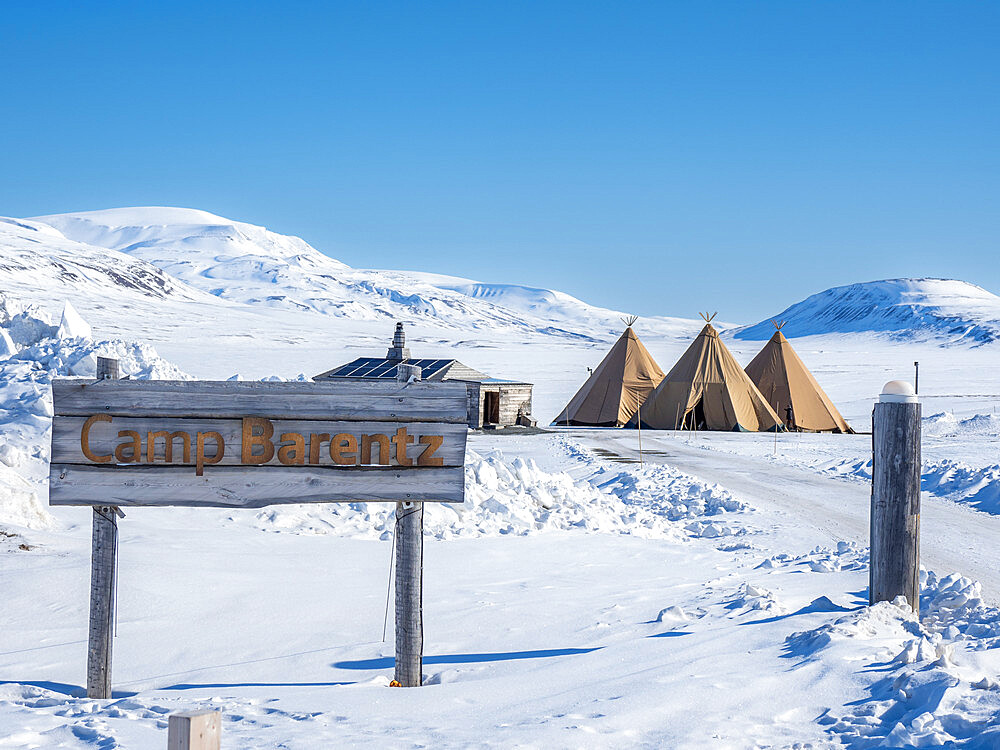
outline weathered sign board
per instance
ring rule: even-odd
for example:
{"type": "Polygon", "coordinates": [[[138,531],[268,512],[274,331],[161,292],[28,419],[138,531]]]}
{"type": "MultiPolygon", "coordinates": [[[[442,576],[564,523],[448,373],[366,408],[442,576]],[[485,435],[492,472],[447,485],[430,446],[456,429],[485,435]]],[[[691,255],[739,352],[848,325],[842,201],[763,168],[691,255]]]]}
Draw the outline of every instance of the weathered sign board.
{"type": "Polygon", "coordinates": [[[144,381],[58,379],[53,382],[53,417],[50,486],[50,505],[162,506],[167,505],[239,507],[251,508],[284,503],[378,501],[463,502],[467,391],[462,383],[268,382],[144,381]]]}
{"type": "Polygon", "coordinates": [[[384,382],[239,382],[118,380],[118,361],[98,356],[98,380],[60,379],[53,381],[53,417],[49,490],[50,505],[93,505],[91,593],[87,678],[88,698],[110,698],[118,526],[122,506],[191,506],[249,508],[288,503],[376,501],[396,502],[396,685],[417,686],[422,680],[423,502],[462,502],[464,495],[464,460],[467,431],[467,389],[463,383],[421,383],[419,369],[399,365],[399,380],[384,382]]]}

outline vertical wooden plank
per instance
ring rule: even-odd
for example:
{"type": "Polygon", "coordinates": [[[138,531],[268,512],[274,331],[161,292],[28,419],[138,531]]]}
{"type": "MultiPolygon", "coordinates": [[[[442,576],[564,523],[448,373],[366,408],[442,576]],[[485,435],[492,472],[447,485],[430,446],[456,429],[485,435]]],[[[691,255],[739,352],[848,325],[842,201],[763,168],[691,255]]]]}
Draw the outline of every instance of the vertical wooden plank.
{"type": "Polygon", "coordinates": [[[873,413],[873,457],[871,511],[870,572],[870,602],[891,601],[900,595],[904,595],[914,611],[919,611],[919,528],[921,464],[921,408],[911,385],[897,381],[887,383],[873,413]]]}
{"type": "Polygon", "coordinates": [[[168,719],[168,750],[220,750],[221,732],[221,712],[210,710],[181,712],[170,715],[168,719]]]}
{"type": "Polygon", "coordinates": [[[97,506],[93,508],[92,555],[87,682],[87,697],[105,699],[111,697],[112,627],[114,616],[114,587],[116,560],[117,526],[116,508],[109,506],[97,506]]]}
{"type": "MultiPolygon", "coordinates": [[[[403,687],[421,686],[422,682],[422,649],[423,641],[422,606],[423,503],[402,502],[396,504],[396,526],[394,538],[396,563],[395,576],[396,593],[395,604],[395,680],[403,687]]],[[[421,368],[411,365],[399,364],[396,375],[400,382],[420,381],[422,375],[421,368]]]]}
{"type": "Polygon", "coordinates": [[[423,643],[422,598],[423,512],[423,503],[404,502],[396,504],[395,555],[395,680],[403,687],[421,686],[422,681],[422,651],[423,643]]]}
{"type": "Polygon", "coordinates": [[[119,379],[119,363],[117,359],[109,358],[97,356],[97,372],[96,376],[97,380],[103,380],[110,379],[115,380],[119,379]]]}
{"type": "MultiPolygon", "coordinates": [[[[87,675],[87,694],[89,698],[107,699],[112,697],[111,679],[113,623],[114,619],[114,591],[116,570],[117,538],[117,508],[105,505],[94,507],[92,513],[92,558],[87,675]]],[[[98,356],[97,365],[97,380],[118,379],[119,373],[118,360],[98,356]]]]}
{"type": "Polygon", "coordinates": [[[422,372],[422,368],[416,365],[404,364],[402,363],[397,366],[397,380],[402,383],[416,382],[421,380],[422,372]]]}

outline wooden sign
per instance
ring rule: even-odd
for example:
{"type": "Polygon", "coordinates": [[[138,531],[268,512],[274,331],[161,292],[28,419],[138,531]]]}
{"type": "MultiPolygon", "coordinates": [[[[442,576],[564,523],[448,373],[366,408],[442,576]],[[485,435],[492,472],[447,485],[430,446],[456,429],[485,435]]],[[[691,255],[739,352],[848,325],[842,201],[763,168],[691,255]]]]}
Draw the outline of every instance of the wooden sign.
{"type": "Polygon", "coordinates": [[[376,501],[463,502],[467,393],[463,383],[335,382],[312,383],[262,382],[142,381],[58,379],[53,382],[53,417],[50,481],[50,505],[258,507],[286,503],[376,501]]]}

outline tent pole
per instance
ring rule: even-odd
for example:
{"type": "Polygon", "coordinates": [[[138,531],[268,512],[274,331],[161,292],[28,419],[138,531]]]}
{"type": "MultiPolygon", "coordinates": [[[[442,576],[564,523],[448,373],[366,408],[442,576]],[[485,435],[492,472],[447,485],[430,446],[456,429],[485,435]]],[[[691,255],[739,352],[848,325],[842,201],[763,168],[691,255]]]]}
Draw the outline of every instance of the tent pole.
{"type": "MultiPolygon", "coordinates": [[[[778,425],[775,425],[774,430],[774,455],[776,455],[777,443],[778,425]]],[[[778,405],[779,407],[779,416],[780,414],[780,401],[778,405]]]]}
{"type": "Polygon", "coordinates": [[[638,432],[638,444],[640,465],[644,464],[643,463],[643,456],[641,438],[641,417],[640,412],[638,409],[636,413],[638,432]]]}

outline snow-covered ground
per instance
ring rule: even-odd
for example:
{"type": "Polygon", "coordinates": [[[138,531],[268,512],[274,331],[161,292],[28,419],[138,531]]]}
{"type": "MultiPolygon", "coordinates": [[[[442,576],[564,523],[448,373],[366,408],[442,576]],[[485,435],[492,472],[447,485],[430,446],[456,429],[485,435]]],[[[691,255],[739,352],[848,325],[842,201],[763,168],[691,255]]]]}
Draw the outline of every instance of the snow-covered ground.
{"type": "MultiPolygon", "coordinates": [[[[491,374],[535,382],[534,414],[543,424],[562,408],[614,337],[614,315],[550,290],[482,284],[427,274],[347,270],[298,241],[194,211],[163,227],[134,209],[83,226],[66,218],[15,222],[0,234],[0,332],[0,747],[140,748],[165,746],[168,713],[206,706],[223,711],[225,747],[814,747],[1000,747],[1000,429],[997,343],[939,346],[937,340],[830,331],[793,339],[796,349],[856,429],[868,430],[873,399],[886,380],[909,376],[918,359],[924,418],[923,594],[919,618],[898,604],[867,607],[867,502],[870,436],[643,433],[644,463],[637,463],[637,432],[562,428],[538,435],[477,434],[470,436],[464,505],[427,507],[425,566],[425,688],[391,690],[393,626],[383,635],[393,520],[389,505],[282,506],[250,511],[135,508],[121,522],[113,701],[81,698],[85,671],[90,543],[90,510],[46,507],[51,377],[93,374],[98,353],[120,358],[123,375],[151,378],[305,376],[387,346],[395,316],[404,319],[415,356],[446,354],[491,374]],[[396,292],[432,301],[433,313],[420,314],[421,301],[335,286],[358,275],[386,274],[396,292]],[[283,300],[266,300],[263,256],[284,263],[269,283],[283,300]],[[338,299],[377,313],[345,312],[338,299]],[[206,253],[241,259],[206,263],[206,253]]],[[[640,337],[665,370],[680,355],[697,323],[664,318],[636,324],[640,337]]],[[[728,339],[740,362],[750,361],[760,342],[728,339]]]]}

